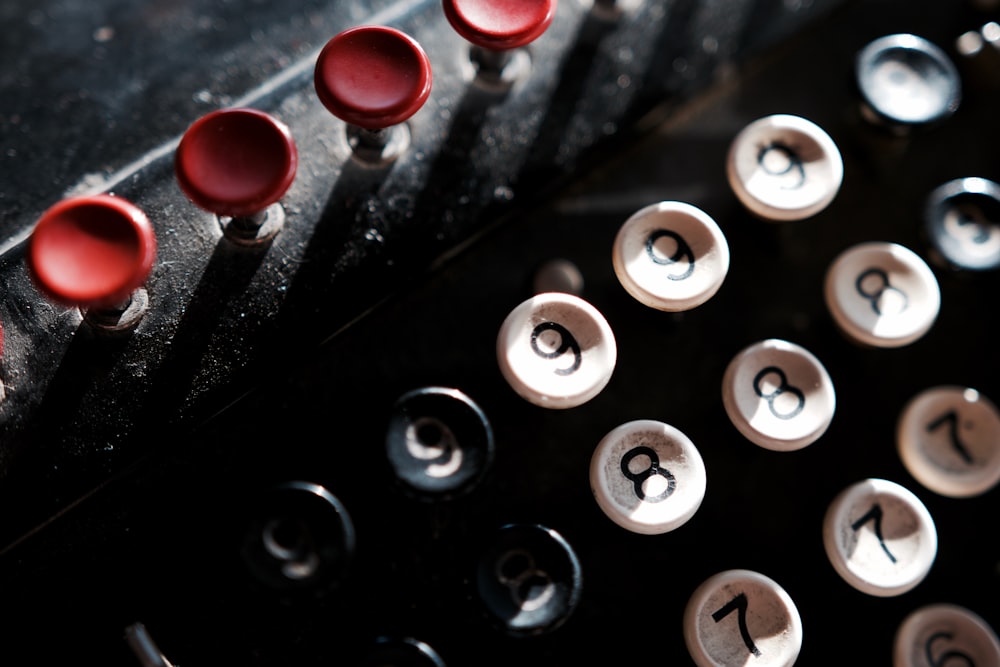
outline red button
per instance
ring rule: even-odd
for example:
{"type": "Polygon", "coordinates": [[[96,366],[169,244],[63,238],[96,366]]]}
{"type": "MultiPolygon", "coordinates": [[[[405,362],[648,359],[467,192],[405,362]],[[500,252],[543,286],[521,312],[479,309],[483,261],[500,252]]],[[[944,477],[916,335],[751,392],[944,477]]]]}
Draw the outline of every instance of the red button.
{"type": "Polygon", "coordinates": [[[133,204],[119,197],[102,195],[66,199],[54,205],[43,214],[29,239],[27,251],[28,268],[38,287],[55,301],[84,308],[114,307],[125,301],[133,291],[144,283],[153,266],[157,245],[153,228],[144,212],[133,204]]]}
{"type": "Polygon", "coordinates": [[[486,49],[499,50],[513,49],[528,44],[543,34],[553,20],[557,4],[557,0],[443,0],[444,13],[453,27],[460,35],[473,44],[486,49]]]}
{"type": "Polygon", "coordinates": [[[340,33],[328,42],[319,55],[314,74],[315,89],[320,100],[328,110],[344,122],[370,130],[380,130],[403,122],[421,108],[429,95],[432,83],[431,65],[421,46],[412,38],[397,29],[375,26],[360,26],[340,33]]]}
{"type": "Polygon", "coordinates": [[[175,155],[175,173],[181,189],[197,206],[221,216],[249,217],[275,203],[285,194],[295,178],[298,162],[298,155],[293,137],[285,125],[264,112],[247,108],[219,110],[208,114],[193,123],[182,138],[175,155]]]}

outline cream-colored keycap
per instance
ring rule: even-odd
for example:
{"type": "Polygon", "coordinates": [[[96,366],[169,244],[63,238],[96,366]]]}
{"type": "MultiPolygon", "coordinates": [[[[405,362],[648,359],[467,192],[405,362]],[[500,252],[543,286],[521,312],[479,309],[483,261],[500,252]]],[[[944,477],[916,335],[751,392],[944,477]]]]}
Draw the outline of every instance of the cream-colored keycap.
{"type": "Polygon", "coordinates": [[[939,314],[941,298],[936,277],[924,260],[904,246],[886,242],[866,242],[848,248],[836,257],[828,269],[825,280],[825,298],[830,313],[838,328],[849,338],[863,345],[887,348],[904,346],[921,338],[931,327],[939,314]]]}
{"type": "Polygon", "coordinates": [[[723,377],[722,396],[725,409],[733,424],[747,439],[764,448],[779,451],[790,451],[800,449],[816,441],[827,429],[835,413],[836,401],[833,383],[821,362],[810,352],[796,344],[776,339],[768,339],[749,346],[737,354],[728,365],[723,377]]]}
{"type": "Polygon", "coordinates": [[[925,578],[933,564],[937,551],[937,532],[930,513],[916,495],[897,483],[881,479],[867,479],[849,486],[832,501],[827,510],[823,525],[824,548],[834,568],[846,582],[858,590],[871,595],[882,597],[896,596],[911,590],[925,578]]]}
{"type": "Polygon", "coordinates": [[[897,447],[903,463],[916,480],[933,492],[952,497],[968,497],[981,494],[995,487],[1000,479],[1000,413],[994,403],[974,389],[957,386],[938,386],[925,390],[910,400],[901,412],[897,429],[897,447]]]}
{"type": "Polygon", "coordinates": [[[502,375],[517,393],[530,402],[545,408],[564,409],[581,405],[596,396],[609,382],[616,364],[617,350],[614,335],[604,316],[591,304],[575,295],[551,292],[537,295],[521,303],[507,316],[500,329],[497,340],[497,358],[502,375]]]}
{"type": "Polygon", "coordinates": [[[788,221],[805,219],[825,209],[837,195],[843,180],[843,162],[837,145],[825,131],[813,122],[799,116],[779,114],[761,118],[751,123],[738,133],[731,144],[727,159],[727,175],[732,190],[745,207],[754,214],[768,221],[788,221]]]}
{"type": "Polygon", "coordinates": [[[968,609],[954,604],[939,603],[924,606],[910,613],[903,621],[896,632],[893,651],[893,667],[931,667],[1000,665],[1000,642],[995,631],[982,617],[968,609]]]}
{"type": "Polygon", "coordinates": [[[697,588],[686,605],[683,619],[684,637],[689,653],[698,667],[741,667],[748,664],[757,667],[789,667],[795,663],[801,649],[803,634],[802,621],[792,598],[775,581],[760,573],[748,570],[728,570],[712,576],[697,588]]]}
{"type": "Polygon", "coordinates": [[[620,282],[627,292],[643,304],[664,311],[685,311],[703,304],[719,290],[728,272],[730,256],[727,241],[718,225],[707,213],[689,204],[673,201],[664,201],[644,207],[630,216],[620,228],[613,247],[613,267],[620,282]]]}
{"type": "Polygon", "coordinates": [[[691,440],[676,427],[654,420],[637,420],[622,424],[611,431],[599,442],[592,456],[590,468],[590,484],[598,505],[611,520],[630,531],[643,534],[657,534],[672,531],[687,522],[696,512],[704,498],[706,486],[706,471],[701,455],[691,440]]]}

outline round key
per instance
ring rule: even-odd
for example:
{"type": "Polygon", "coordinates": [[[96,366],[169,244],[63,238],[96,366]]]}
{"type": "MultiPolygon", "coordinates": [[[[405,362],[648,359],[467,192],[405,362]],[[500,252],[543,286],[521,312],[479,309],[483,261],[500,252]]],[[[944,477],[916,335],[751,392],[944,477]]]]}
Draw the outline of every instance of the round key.
{"type": "Polygon", "coordinates": [[[557,532],[544,526],[528,524],[512,524],[503,527],[497,532],[479,560],[476,572],[476,585],[480,599],[493,622],[506,632],[515,636],[539,635],[555,630],[569,618],[578,605],[582,592],[582,574],[580,561],[570,544],[557,532]]]}
{"type": "Polygon", "coordinates": [[[598,444],[592,456],[590,467],[590,484],[598,505],[610,519],[627,530],[642,534],[657,534],[669,532],[683,525],[696,513],[704,497],[706,486],[705,466],[698,450],[688,437],[673,426],[655,420],[637,420],[620,425],[605,436],[598,444]]]}
{"type": "Polygon", "coordinates": [[[970,177],[952,180],[938,187],[929,195],[925,210],[925,229],[934,248],[948,264],[956,268],[973,271],[995,270],[1000,266],[1000,184],[985,179],[970,177]]]}
{"type": "Polygon", "coordinates": [[[926,577],[935,560],[937,548],[937,533],[931,515],[917,496],[899,484],[881,479],[867,479],[852,485],[843,491],[831,502],[824,517],[823,532],[824,547],[831,563],[840,576],[855,589],[874,596],[885,597],[900,595],[914,588],[926,577]]]}
{"type": "Polygon", "coordinates": [[[843,178],[843,162],[837,145],[825,131],[807,119],[792,115],[778,114],[759,119],[746,126],[732,141],[727,159],[727,175],[732,190],[747,209],[760,218],[771,221],[789,221],[805,219],[820,212],[831,203],[839,191],[843,178]]]}
{"type": "Polygon", "coordinates": [[[861,50],[856,59],[855,74],[862,101],[862,113],[871,122],[899,130],[905,130],[942,121],[957,110],[961,97],[960,77],[953,63],[941,49],[926,39],[910,34],[893,34],[874,40],[861,50]]]}
{"type": "Polygon", "coordinates": [[[358,667],[445,667],[445,663],[440,656],[430,645],[413,638],[399,638],[379,637],[376,641],[374,646],[361,660],[358,667]]]}
{"type": "Polygon", "coordinates": [[[1000,642],[994,630],[982,617],[968,609],[954,604],[938,603],[923,606],[910,613],[900,625],[896,633],[893,648],[893,667],[970,667],[990,665],[1000,665],[1000,642]]]}
{"type": "Polygon", "coordinates": [[[692,658],[698,667],[732,667],[752,664],[758,667],[792,667],[801,651],[803,632],[801,618],[793,601],[786,591],[770,578],[754,571],[738,569],[721,572],[704,581],[691,596],[684,610],[683,625],[685,643],[692,658]]]}
{"type": "Polygon", "coordinates": [[[39,289],[54,301],[86,309],[113,308],[128,300],[131,294],[145,282],[154,264],[157,244],[153,228],[146,215],[140,208],[120,197],[101,194],[67,199],[55,204],[42,215],[29,238],[26,258],[30,273],[39,289]]]}
{"type": "Polygon", "coordinates": [[[494,449],[493,431],[483,411],[470,397],[455,389],[440,387],[426,387],[409,392],[400,397],[393,407],[386,438],[386,448],[388,459],[397,479],[409,490],[420,496],[443,499],[466,493],[481,480],[492,462],[494,449]]]}
{"type": "Polygon", "coordinates": [[[617,350],[613,332],[602,314],[593,306],[579,297],[564,293],[542,293],[521,303],[504,320],[497,337],[497,358],[502,375],[516,392],[531,403],[547,408],[562,409],[578,406],[595,397],[610,381],[617,360],[617,350]]]}
{"type": "Polygon", "coordinates": [[[292,481],[278,486],[265,493],[254,506],[242,550],[244,559],[255,578],[269,588],[278,592],[292,594],[306,592],[320,596],[339,584],[346,572],[354,551],[355,533],[351,518],[339,499],[323,486],[305,481],[292,481]]]}
{"type": "Polygon", "coordinates": [[[410,36],[394,28],[379,26],[360,26],[343,31],[331,39],[320,52],[314,71],[315,90],[322,104],[334,115],[349,124],[368,130],[381,130],[404,122],[420,109],[428,98],[432,87],[432,73],[430,63],[422,47],[410,36]]]}
{"type": "Polygon", "coordinates": [[[443,0],[444,14],[457,33],[474,45],[491,50],[507,50],[527,45],[543,34],[552,22],[557,6],[556,0],[443,0]]]}
{"type": "Polygon", "coordinates": [[[865,242],[844,250],[831,264],[825,277],[825,299],[834,322],[846,336],[863,345],[887,348],[900,347],[916,341],[930,329],[938,316],[941,300],[937,279],[926,263],[914,252],[898,244],[881,242],[865,242]]]}
{"type": "Polygon", "coordinates": [[[734,426],[750,441],[764,448],[777,451],[793,451],[808,446],[824,434],[832,420],[836,405],[836,397],[832,381],[823,365],[813,354],[800,346],[783,340],[769,339],[752,344],[740,351],[728,365],[723,377],[722,396],[725,409],[734,426]]]}
{"type": "Polygon", "coordinates": [[[619,230],[613,246],[613,264],[616,275],[626,291],[643,304],[664,311],[682,311],[691,309],[709,300],[721,287],[729,268],[729,251],[726,239],[716,222],[703,211],[689,204],[670,201],[646,206],[629,217],[619,230]]]}
{"type": "Polygon", "coordinates": [[[974,389],[957,386],[937,386],[923,391],[909,401],[900,415],[897,430],[897,447],[903,463],[916,480],[932,491],[950,497],[969,497],[982,494],[994,488],[1000,480],[1000,413],[994,403],[974,389]]]}
{"type": "Polygon", "coordinates": [[[248,108],[231,108],[212,112],[195,121],[184,134],[175,153],[175,173],[180,188],[194,204],[217,215],[238,218],[254,216],[280,200],[295,180],[298,162],[297,148],[290,131],[286,125],[264,112],[248,108]]]}

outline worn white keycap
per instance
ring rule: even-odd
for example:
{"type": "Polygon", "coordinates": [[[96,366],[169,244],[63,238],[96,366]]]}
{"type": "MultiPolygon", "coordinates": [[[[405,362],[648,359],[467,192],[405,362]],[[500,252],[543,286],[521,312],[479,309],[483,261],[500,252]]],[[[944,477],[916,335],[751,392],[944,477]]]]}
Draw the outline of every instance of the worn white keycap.
{"type": "Polygon", "coordinates": [[[616,364],[617,348],[613,332],[603,315],[591,304],[575,295],[553,292],[539,294],[521,303],[504,319],[497,338],[497,358],[502,375],[516,392],[531,403],[547,408],[562,409],[578,406],[595,397],[609,382],[616,364]]]}
{"type": "Polygon", "coordinates": [[[788,451],[800,449],[814,442],[827,430],[835,412],[836,398],[832,381],[822,364],[812,353],[793,343],[776,339],[768,339],[751,345],[739,352],[729,364],[724,374],[722,386],[723,405],[733,424],[747,439],[764,448],[779,451],[788,451]]]}
{"type": "Polygon", "coordinates": [[[619,230],[613,248],[613,267],[620,282],[627,292],[643,304],[664,311],[685,311],[703,304],[719,290],[728,272],[730,256],[727,241],[717,223],[704,211],[687,203],[672,201],[664,201],[644,207],[628,218],[619,230]]]}
{"type": "Polygon", "coordinates": [[[727,175],[732,190],[747,209],[761,218],[771,221],[788,221],[805,219],[820,212],[831,203],[839,191],[843,178],[843,162],[837,145],[824,130],[811,121],[795,115],[779,114],[761,118],[747,125],[732,141],[727,160],[727,175]]]}
{"type": "Polygon", "coordinates": [[[901,245],[884,242],[866,242],[848,248],[835,258],[828,269],[825,280],[825,299],[834,322],[847,337],[863,345],[888,348],[904,346],[917,340],[929,330],[939,314],[941,299],[937,279],[929,266],[916,253],[901,245]]]}
{"type": "Polygon", "coordinates": [[[848,584],[865,593],[881,597],[896,596],[911,590],[925,578],[932,566],[937,554],[937,532],[930,513],[916,495],[896,482],[880,479],[868,479],[853,484],[840,493],[829,505],[823,522],[823,537],[825,550],[833,567],[848,584]]]}
{"type": "Polygon", "coordinates": [[[692,441],[675,427],[655,420],[637,420],[622,424],[611,431],[599,442],[592,456],[590,468],[590,484],[598,505],[611,520],[630,531],[643,534],[658,534],[673,530],[684,524],[695,514],[705,496],[706,472],[702,457],[692,441]]]}
{"type": "Polygon", "coordinates": [[[897,447],[903,463],[916,480],[932,491],[949,497],[969,497],[981,494],[995,487],[1000,479],[1000,413],[994,403],[974,389],[958,386],[937,386],[922,391],[908,402],[901,413],[897,429],[897,447]]]}
{"type": "Polygon", "coordinates": [[[893,667],[947,667],[952,664],[958,667],[981,667],[989,665],[1000,665],[1000,642],[995,631],[982,617],[968,609],[954,604],[938,603],[921,607],[910,613],[900,625],[896,633],[893,650],[893,667]]]}
{"type": "Polygon", "coordinates": [[[795,663],[801,649],[803,634],[802,621],[792,598],[775,581],[764,575],[750,570],[737,569],[722,572],[712,576],[697,588],[686,605],[683,621],[685,643],[692,658],[699,667],[735,667],[747,665],[758,667],[789,667],[795,663]]]}

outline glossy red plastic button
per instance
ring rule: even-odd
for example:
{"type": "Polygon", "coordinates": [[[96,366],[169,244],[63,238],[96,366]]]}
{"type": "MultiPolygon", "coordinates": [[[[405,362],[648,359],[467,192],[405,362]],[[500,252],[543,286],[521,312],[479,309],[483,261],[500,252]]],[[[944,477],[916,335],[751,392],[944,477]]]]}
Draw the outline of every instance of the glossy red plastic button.
{"type": "Polygon", "coordinates": [[[294,180],[298,164],[298,155],[293,137],[285,125],[262,111],[246,108],[213,111],[193,123],[183,136],[175,155],[175,173],[181,189],[197,206],[221,216],[248,217],[265,209],[283,196],[294,180]]]}
{"type": "Polygon", "coordinates": [[[420,109],[430,95],[432,76],[430,63],[423,49],[413,38],[394,28],[375,26],[361,26],[346,30],[332,38],[320,52],[314,72],[314,83],[319,99],[330,112],[347,123],[370,130],[380,130],[403,122],[420,109]]]}
{"type": "Polygon", "coordinates": [[[54,205],[41,216],[28,242],[27,259],[29,270],[38,287],[54,301],[86,308],[112,307],[121,304],[133,291],[144,283],[153,266],[157,245],[153,228],[144,212],[133,204],[119,197],[102,195],[66,199],[54,205]]]}
{"type": "Polygon", "coordinates": [[[443,0],[443,12],[457,33],[476,46],[494,50],[506,50],[523,46],[533,41],[543,34],[553,20],[557,4],[556,0],[443,0]]]}

